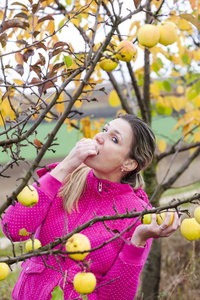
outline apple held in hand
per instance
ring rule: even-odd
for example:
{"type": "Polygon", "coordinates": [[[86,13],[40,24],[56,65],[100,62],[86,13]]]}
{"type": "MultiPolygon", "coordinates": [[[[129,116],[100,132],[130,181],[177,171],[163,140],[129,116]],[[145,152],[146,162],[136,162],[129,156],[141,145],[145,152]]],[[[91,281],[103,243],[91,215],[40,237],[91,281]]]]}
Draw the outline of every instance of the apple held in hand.
{"type": "MultiPolygon", "coordinates": [[[[166,212],[163,212],[156,215],[158,225],[161,225],[164,221],[166,214],[166,212]]],[[[174,218],[174,213],[172,212],[170,212],[170,218],[168,226],[172,225],[174,218]]]]}
{"type": "Polygon", "coordinates": [[[82,272],[84,273],[78,272],[74,277],[73,284],[76,291],[80,294],[88,294],[92,293],[96,286],[96,278],[94,274],[90,272],[82,272]]]}
{"type": "MultiPolygon", "coordinates": [[[[32,251],[33,249],[33,244],[32,240],[28,240],[25,245],[25,248],[27,252],[32,251]]],[[[41,247],[42,246],[40,241],[38,239],[34,239],[34,250],[35,250],[41,247]]]]}
{"type": "Polygon", "coordinates": [[[37,190],[31,185],[27,185],[29,186],[24,187],[24,189],[18,194],[17,199],[21,204],[27,207],[31,207],[38,203],[39,198],[37,190]]]}
{"type": "Polygon", "coordinates": [[[147,47],[151,47],[155,46],[158,42],[160,37],[160,32],[158,27],[154,25],[150,24],[146,24],[142,26],[141,26],[138,31],[138,40],[140,44],[147,47]]]}
{"type": "Polygon", "coordinates": [[[137,54],[137,50],[133,44],[132,42],[125,40],[123,41],[121,41],[119,45],[117,47],[115,51],[116,51],[116,55],[117,59],[123,61],[128,62],[132,60],[135,56],[137,54]]]}
{"type": "MultiPolygon", "coordinates": [[[[84,251],[90,250],[91,248],[90,239],[89,241],[88,237],[83,234],[79,233],[77,233],[75,234],[67,240],[66,245],[65,247],[67,252],[71,252],[84,251]]],[[[77,260],[82,260],[90,253],[87,252],[83,253],[69,254],[70,257],[77,260]]]]}
{"type": "MultiPolygon", "coordinates": [[[[161,212],[163,213],[156,214],[156,220],[159,226],[160,225],[161,225],[164,221],[166,214],[166,212],[161,212]]],[[[152,215],[150,214],[145,214],[141,219],[142,223],[145,224],[150,224],[152,219],[152,215]]],[[[170,212],[170,218],[168,226],[172,225],[174,218],[174,212],[170,212]]]]}
{"type": "Polygon", "coordinates": [[[200,238],[200,224],[194,219],[196,218],[187,218],[182,221],[180,228],[181,233],[186,240],[192,241],[196,240],[200,238]]]}
{"type": "Polygon", "coordinates": [[[0,262],[0,280],[3,280],[7,278],[5,277],[7,277],[9,272],[9,268],[7,264],[2,262],[1,264],[0,262]]]}
{"type": "Polygon", "coordinates": [[[160,33],[160,37],[158,42],[161,44],[166,46],[172,44],[177,41],[178,35],[177,31],[177,27],[173,22],[167,21],[169,22],[165,22],[165,23],[158,26],[160,33]]]}
{"type": "Polygon", "coordinates": [[[99,65],[102,69],[108,72],[110,72],[117,68],[118,64],[116,56],[110,51],[105,51],[103,54],[103,56],[100,60],[99,65]]]}

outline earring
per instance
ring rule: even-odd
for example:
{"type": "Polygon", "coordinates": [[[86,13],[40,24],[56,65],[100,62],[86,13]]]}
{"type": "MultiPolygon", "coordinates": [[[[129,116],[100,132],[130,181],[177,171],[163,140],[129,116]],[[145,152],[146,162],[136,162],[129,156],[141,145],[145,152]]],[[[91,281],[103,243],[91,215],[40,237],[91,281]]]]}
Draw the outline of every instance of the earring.
{"type": "Polygon", "coordinates": [[[121,169],[122,173],[124,171],[122,167],[121,169]]]}

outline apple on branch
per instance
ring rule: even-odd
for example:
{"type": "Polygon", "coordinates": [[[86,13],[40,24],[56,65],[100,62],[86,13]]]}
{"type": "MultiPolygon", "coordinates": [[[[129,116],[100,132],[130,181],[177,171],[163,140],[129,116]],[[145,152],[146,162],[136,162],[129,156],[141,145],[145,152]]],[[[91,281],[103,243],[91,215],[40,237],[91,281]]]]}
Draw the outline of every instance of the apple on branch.
{"type": "Polygon", "coordinates": [[[6,279],[6,277],[7,277],[9,272],[9,268],[7,264],[2,262],[1,264],[0,262],[0,281],[6,279]]]}
{"type": "MultiPolygon", "coordinates": [[[[91,249],[91,246],[90,241],[86,235],[79,233],[77,233],[73,235],[67,240],[65,247],[67,252],[71,252],[86,251],[91,249]]],[[[76,260],[84,260],[84,258],[90,253],[88,252],[83,252],[85,253],[81,253],[69,254],[70,257],[76,260]]]]}
{"type": "Polygon", "coordinates": [[[116,56],[117,55],[115,55],[110,51],[104,51],[102,58],[100,59],[99,66],[104,70],[108,72],[110,72],[117,68],[118,64],[118,60],[116,56]]]}
{"type": "Polygon", "coordinates": [[[147,47],[151,47],[155,46],[158,42],[160,37],[160,33],[159,29],[156,25],[150,24],[146,24],[142,26],[141,26],[138,31],[138,42],[143,46],[147,47]]]}
{"type": "Polygon", "coordinates": [[[137,50],[135,46],[134,46],[132,42],[125,40],[124,40],[120,42],[120,43],[117,47],[115,51],[116,51],[116,55],[117,59],[123,61],[128,62],[132,60],[136,55],[137,54],[137,50]]]}
{"type": "Polygon", "coordinates": [[[166,46],[172,44],[177,41],[178,35],[177,31],[177,27],[174,23],[170,21],[166,21],[165,23],[158,25],[158,26],[160,33],[160,37],[158,42],[161,44],[166,46]]]}
{"type": "Polygon", "coordinates": [[[38,203],[39,198],[38,193],[36,189],[36,188],[31,185],[27,185],[29,186],[24,187],[22,191],[18,194],[17,199],[21,204],[27,207],[31,207],[38,203]]]}
{"type": "Polygon", "coordinates": [[[90,272],[78,272],[74,277],[73,283],[74,287],[75,290],[80,294],[88,294],[92,293],[96,286],[96,278],[94,274],[90,272]]]}
{"type": "Polygon", "coordinates": [[[183,220],[180,227],[181,234],[182,234],[184,238],[190,241],[192,241],[196,240],[200,238],[200,224],[194,219],[196,218],[187,218],[183,220]]]}
{"type": "Polygon", "coordinates": [[[25,245],[25,248],[27,252],[38,249],[39,248],[42,246],[40,241],[38,239],[34,239],[33,242],[31,239],[27,241],[25,245]]]}

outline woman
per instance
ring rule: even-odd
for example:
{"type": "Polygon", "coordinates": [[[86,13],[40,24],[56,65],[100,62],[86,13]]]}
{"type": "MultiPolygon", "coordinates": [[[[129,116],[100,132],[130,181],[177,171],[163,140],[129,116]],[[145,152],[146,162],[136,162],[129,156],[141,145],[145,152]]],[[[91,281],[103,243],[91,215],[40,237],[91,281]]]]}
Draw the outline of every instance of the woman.
{"type": "MultiPolygon", "coordinates": [[[[141,211],[146,207],[151,208],[147,196],[143,190],[144,184],[140,171],[147,167],[151,162],[155,148],[155,138],[150,128],[139,118],[129,115],[121,115],[105,125],[102,132],[97,134],[93,139],[83,139],[79,141],[69,154],[61,163],[52,165],[47,169],[38,170],[40,187],[34,184],[38,191],[39,201],[33,208],[27,208],[18,203],[7,210],[2,222],[2,228],[6,222],[10,236],[15,242],[22,239],[18,231],[24,227],[28,232],[35,232],[34,237],[40,240],[43,246],[52,241],[57,237],[70,232],[75,228],[91,219],[95,216],[112,215],[125,213],[132,210],[141,211]]],[[[90,262],[90,271],[94,273],[97,279],[97,287],[92,294],[88,295],[89,300],[130,300],[134,299],[139,282],[139,277],[148,255],[151,246],[152,238],[170,236],[180,225],[180,220],[176,213],[172,226],[168,226],[170,216],[168,212],[161,228],[157,223],[155,215],[153,215],[151,224],[147,225],[141,224],[139,219],[126,219],[106,222],[106,227],[101,221],[82,231],[90,240],[92,248],[96,247],[133,224],[131,230],[125,231],[122,237],[89,254],[85,259],[90,262]]],[[[22,271],[12,293],[13,299],[28,299],[47,300],[51,299],[51,293],[54,287],[59,284],[64,291],[64,299],[73,299],[79,296],[74,290],[72,282],[76,273],[80,272],[80,266],[71,259],[50,255],[49,256],[31,258],[22,264],[22,271]],[[66,281],[62,278],[65,271],[66,281]]]]}

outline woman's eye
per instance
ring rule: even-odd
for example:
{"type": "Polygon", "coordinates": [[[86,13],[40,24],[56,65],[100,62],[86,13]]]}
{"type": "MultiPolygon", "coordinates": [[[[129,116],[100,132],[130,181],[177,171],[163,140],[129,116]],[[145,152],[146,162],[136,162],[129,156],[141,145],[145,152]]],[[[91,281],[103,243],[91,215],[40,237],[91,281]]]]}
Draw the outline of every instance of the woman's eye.
{"type": "Polygon", "coordinates": [[[107,130],[108,129],[104,128],[103,127],[102,132],[107,132],[107,130]]]}
{"type": "Polygon", "coordinates": [[[118,143],[118,141],[116,137],[113,137],[112,139],[114,143],[118,143]]]}

